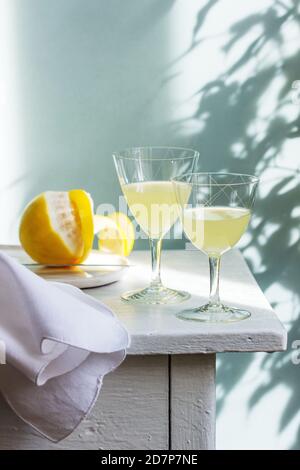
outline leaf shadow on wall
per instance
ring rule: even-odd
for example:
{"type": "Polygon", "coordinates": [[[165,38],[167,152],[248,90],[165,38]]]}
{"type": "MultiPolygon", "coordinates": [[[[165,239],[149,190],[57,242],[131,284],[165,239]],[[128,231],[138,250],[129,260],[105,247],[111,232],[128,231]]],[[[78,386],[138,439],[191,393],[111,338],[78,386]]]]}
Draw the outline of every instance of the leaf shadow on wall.
{"type": "MultiPolygon", "coordinates": [[[[300,383],[299,369],[291,362],[291,344],[296,339],[300,339],[300,289],[299,285],[300,247],[299,241],[300,215],[299,201],[300,191],[300,172],[299,157],[296,153],[291,168],[280,165],[280,158],[286,143],[300,137],[299,103],[293,102],[291,95],[293,82],[300,78],[300,52],[289,53],[281,52],[284,45],[284,29],[295,27],[300,31],[299,1],[274,2],[267,9],[243,18],[231,25],[228,38],[223,47],[224,55],[228,54],[249,35],[252,39],[246,48],[242,47],[240,53],[226,70],[198,90],[198,106],[193,116],[174,122],[174,134],[180,134],[190,119],[201,124],[200,130],[191,136],[182,138],[184,144],[201,151],[201,171],[228,171],[255,174],[261,177],[261,189],[255,208],[253,220],[243,252],[261,288],[272,293],[269,298],[282,319],[286,321],[284,301],[291,314],[285,325],[289,333],[289,339],[287,353],[261,354],[260,372],[267,380],[259,382],[248,403],[249,411],[278,386],[288,387],[289,393],[286,403],[281,403],[282,414],[278,426],[278,434],[283,432],[300,411],[299,391],[300,383]],[[261,118],[261,102],[270,91],[270,86],[280,78],[275,111],[261,118]],[[247,68],[253,60],[263,56],[272,47],[280,56],[279,60],[260,61],[253,74],[238,74],[247,68]],[[259,132],[248,132],[254,124],[259,132]],[[289,113],[290,106],[293,106],[293,112],[289,113]],[[285,297],[281,302],[281,291],[285,297]]],[[[222,411],[229,394],[243,378],[257,356],[252,354],[236,354],[230,353],[219,356],[218,383],[220,394],[218,401],[218,414],[222,411]]],[[[175,61],[176,65],[206,40],[201,35],[202,27],[211,10],[218,7],[219,0],[209,0],[198,14],[191,44],[187,51],[175,61]]],[[[291,448],[300,448],[300,428],[291,448]]],[[[176,75],[170,72],[171,79],[176,75]]]]}

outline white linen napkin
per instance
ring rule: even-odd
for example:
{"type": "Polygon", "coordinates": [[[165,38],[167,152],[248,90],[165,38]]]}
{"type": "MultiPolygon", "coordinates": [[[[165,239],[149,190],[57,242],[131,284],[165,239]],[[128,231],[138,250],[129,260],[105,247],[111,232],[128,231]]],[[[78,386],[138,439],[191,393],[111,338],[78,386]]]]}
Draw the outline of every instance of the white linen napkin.
{"type": "Polygon", "coordinates": [[[65,284],[47,282],[5,254],[0,252],[0,342],[6,349],[6,364],[0,365],[0,391],[16,414],[50,440],[59,441],[71,433],[92,408],[98,396],[104,375],[116,368],[123,360],[130,342],[128,333],[111,311],[100,302],[86,295],[76,288],[65,284]]]}

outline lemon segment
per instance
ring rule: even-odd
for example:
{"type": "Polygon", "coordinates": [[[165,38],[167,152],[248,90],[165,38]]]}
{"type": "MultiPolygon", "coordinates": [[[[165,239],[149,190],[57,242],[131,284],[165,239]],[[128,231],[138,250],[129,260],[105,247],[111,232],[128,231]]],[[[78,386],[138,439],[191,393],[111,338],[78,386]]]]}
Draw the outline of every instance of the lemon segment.
{"type": "Polygon", "coordinates": [[[124,214],[115,212],[115,213],[105,216],[95,215],[94,220],[95,232],[97,233],[99,250],[104,252],[116,254],[122,256],[128,256],[132,250],[134,243],[134,228],[129,218],[124,214]]]}
{"type": "Polygon", "coordinates": [[[131,252],[133,248],[135,240],[135,232],[133,224],[127,215],[121,212],[115,212],[109,215],[109,217],[117,223],[118,227],[122,230],[125,235],[126,246],[125,253],[126,251],[125,256],[128,256],[131,252]]]}
{"type": "Polygon", "coordinates": [[[126,256],[126,241],[122,233],[118,230],[114,230],[107,228],[100,232],[100,237],[98,240],[98,247],[100,251],[118,255],[122,256],[126,256]]]}

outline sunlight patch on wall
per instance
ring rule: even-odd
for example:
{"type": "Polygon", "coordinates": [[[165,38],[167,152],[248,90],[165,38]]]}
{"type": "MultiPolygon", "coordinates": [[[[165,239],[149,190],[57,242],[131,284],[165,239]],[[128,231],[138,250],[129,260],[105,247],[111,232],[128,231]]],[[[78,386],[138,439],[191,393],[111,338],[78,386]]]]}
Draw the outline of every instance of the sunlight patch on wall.
{"type": "Polygon", "coordinates": [[[293,325],[292,323],[298,319],[299,302],[297,298],[292,294],[290,290],[278,282],[274,282],[266,291],[265,293],[268,298],[271,298],[273,303],[276,304],[276,311],[279,316],[280,314],[281,321],[283,321],[286,328],[289,331],[293,325]]]}
{"type": "MultiPolygon", "coordinates": [[[[244,376],[238,383],[238,387],[235,387],[226,398],[225,404],[218,419],[217,426],[217,449],[231,449],[235,450],[242,449],[274,449],[274,441],[277,449],[288,449],[294,440],[298,428],[300,424],[300,412],[296,413],[293,418],[283,430],[279,432],[282,415],[282,405],[288,401],[292,392],[288,386],[281,382],[274,388],[269,393],[265,393],[258,397],[257,401],[249,409],[247,405],[251,400],[259,385],[268,383],[270,371],[266,367],[262,367],[262,363],[266,355],[262,353],[254,355],[256,356],[244,376]]],[[[222,398],[222,389],[219,387],[217,391],[217,398],[222,398]]],[[[297,366],[295,366],[295,373],[297,373],[297,366]]]]}
{"type": "Polygon", "coordinates": [[[15,2],[11,0],[0,0],[0,58],[1,62],[0,73],[0,157],[1,164],[0,179],[0,217],[1,221],[0,236],[0,243],[11,243],[17,241],[17,226],[16,218],[22,196],[20,180],[24,173],[24,167],[22,161],[22,133],[20,123],[20,114],[18,94],[19,82],[16,60],[16,37],[14,12],[15,2]]]}
{"type": "MultiPolygon", "coordinates": [[[[253,14],[258,14],[264,8],[270,6],[272,0],[254,0],[250,2],[237,2],[230,0],[223,0],[214,4],[204,19],[198,34],[194,37],[193,32],[197,22],[197,16],[201,8],[205,8],[209,2],[205,0],[195,2],[183,0],[177,0],[170,19],[170,30],[169,34],[172,39],[171,47],[172,65],[168,72],[170,76],[175,76],[171,84],[174,100],[174,121],[183,120],[180,130],[182,136],[197,134],[201,128],[201,123],[193,118],[198,106],[201,95],[201,88],[210,81],[222,75],[227,68],[236,61],[240,54],[251,42],[258,33],[257,28],[253,28],[250,34],[239,40],[229,54],[224,50],[224,46],[231,38],[232,34],[231,27],[234,22],[253,14]]],[[[238,75],[234,75],[228,80],[237,80],[241,82],[251,74],[255,73],[256,61],[254,58],[238,75]]]]}

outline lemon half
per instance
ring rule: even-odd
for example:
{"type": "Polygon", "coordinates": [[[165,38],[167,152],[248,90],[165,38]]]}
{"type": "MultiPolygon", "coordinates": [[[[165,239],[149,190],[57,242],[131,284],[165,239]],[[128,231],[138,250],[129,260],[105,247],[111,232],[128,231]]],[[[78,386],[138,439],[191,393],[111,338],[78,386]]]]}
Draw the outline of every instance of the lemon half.
{"type": "Polygon", "coordinates": [[[94,234],[93,221],[93,203],[90,195],[83,190],[72,190],[68,192],[56,191],[48,191],[41,194],[36,197],[29,203],[25,209],[20,222],[19,235],[20,241],[25,251],[36,261],[42,264],[52,265],[59,264],[77,264],[82,262],[88,255],[92,247],[94,234]]]}

